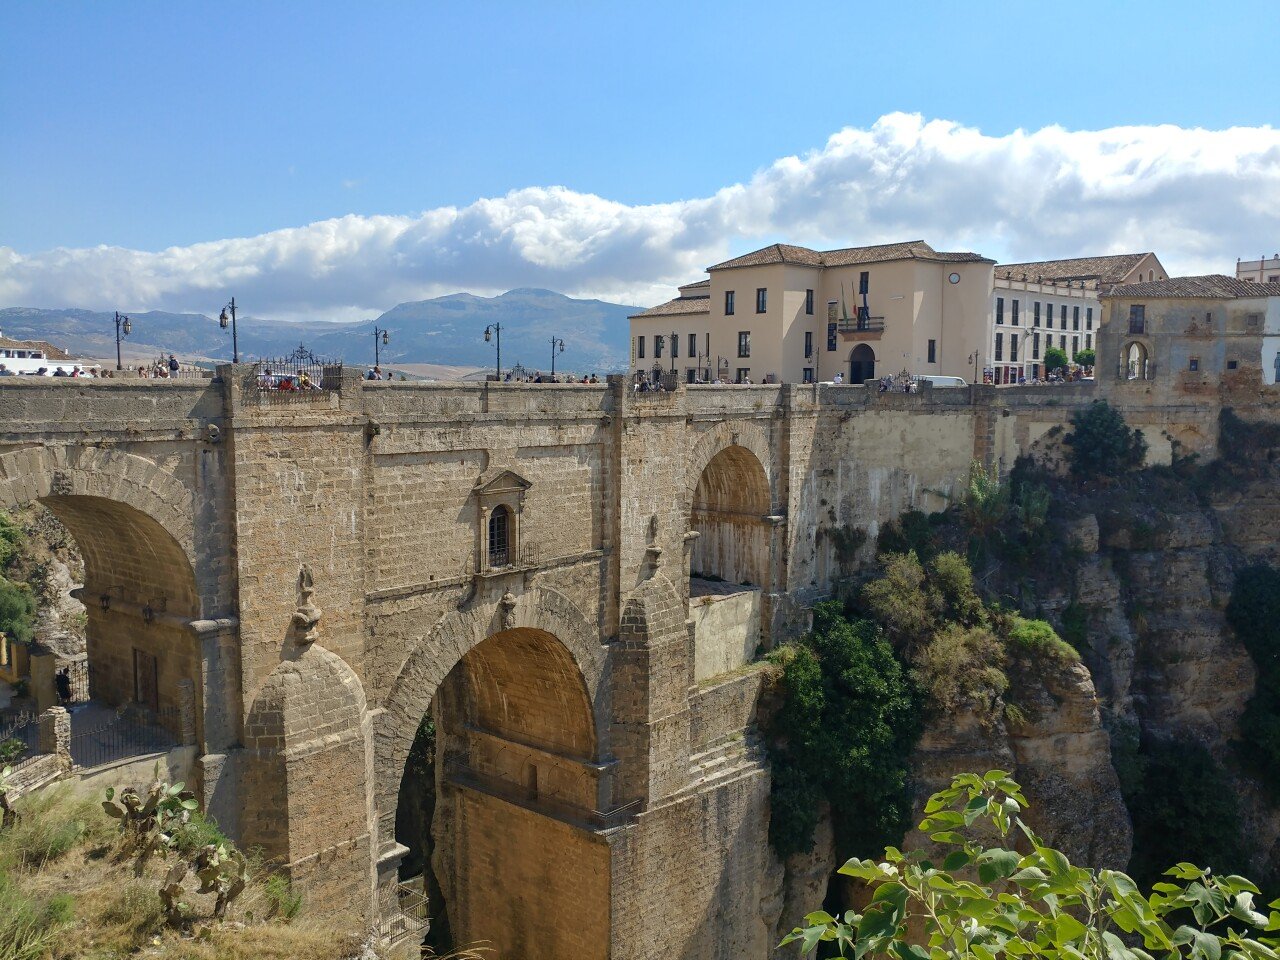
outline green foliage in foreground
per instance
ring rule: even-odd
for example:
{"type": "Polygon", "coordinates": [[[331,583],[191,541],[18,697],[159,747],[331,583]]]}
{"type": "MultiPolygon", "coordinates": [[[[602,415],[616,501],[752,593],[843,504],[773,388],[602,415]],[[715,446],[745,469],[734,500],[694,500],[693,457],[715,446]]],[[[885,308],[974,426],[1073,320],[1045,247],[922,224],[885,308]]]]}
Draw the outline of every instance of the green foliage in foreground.
{"type": "Polygon", "coordinates": [[[840,855],[876,849],[901,837],[910,815],[906,760],[919,732],[918,710],[910,680],[878,626],[870,620],[847,617],[840,603],[828,602],[815,606],[813,632],[792,652],[781,679],[786,698],[770,730],[773,784],[770,838],[780,856],[810,850],[823,799],[830,803],[840,855]]]}
{"type": "Polygon", "coordinates": [[[13,582],[0,575],[0,632],[17,642],[27,643],[31,641],[33,635],[37,605],[35,597],[27,585],[13,582]]]}
{"type": "Polygon", "coordinates": [[[1001,770],[982,775],[962,774],[929,800],[920,829],[946,853],[939,865],[920,852],[886,848],[882,862],[852,859],[839,872],[863,880],[874,889],[870,902],[862,913],[850,910],[838,918],[818,910],[782,941],[799,944],[806,955],[822,943],[833,944],[840,957],[891,957],[897,960],[997,960],[1002,957],[1053,960],[1211,960],[1279,960],[1280,912],[1263,913],[1253,904],[1259,888],[1242,876],[1218,875],[1187,862],[1177,864],[1145,896],[1130,877],[1118,871],[1089,869],[1072,865],[1063,853],[1045,845],[1018,816],[1027,804],[1019,785],[1001,770]],[[1031,851],[1024,855],[1004,846],[986,848],[976,838],[994,833],[1004,843],[1021,842],[1031,851]]]}

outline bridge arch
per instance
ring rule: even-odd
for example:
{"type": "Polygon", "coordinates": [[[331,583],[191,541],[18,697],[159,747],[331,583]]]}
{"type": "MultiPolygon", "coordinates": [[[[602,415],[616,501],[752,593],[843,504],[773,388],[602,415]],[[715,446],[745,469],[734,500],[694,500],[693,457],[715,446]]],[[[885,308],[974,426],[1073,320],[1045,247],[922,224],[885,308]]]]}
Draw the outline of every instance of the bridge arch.
{"type": "MultiPolygon", "coordinates": [[[[79,595],[85,607],[86,656],[82,661],[64,651],[34,651],[48,666],[33,667],[32,690],[41,706],[57,701],[52,669],[88,667],[87,691],[77,685],[72,698],[91,697],[91,706],[119,708],[132,704],[144,710],[133,723],[138,741],[154,739],[144,728],[162,727],[177,742],[202,744],[204,740],[200,649],[186,625],[202,616],[202,601],[193,561],[193,523],[183,508],[192,498],[187,488],[172,475],[147,459],[107,449],[33,447],[0,453],[0,508],[16,508],[36,502],[49,510],[74,538],[84,563],[84,584],[79,595]]],[[[77,725],[106,723],[109,714],[91,708],[72,714],[73,759],[90,765],[112,759],[97,748],[77,757],[77,725]]]]}
{"type": "Polygon", "coordinates": [[[732,431],[727,439],[719,429],[696,447],[690,475],[688,529],[698,534],[689,553],[691,577],[772,589],[771,550],[773,537],[774,493],[767,452],[756,433],[732,431]]]}
{"type": "Polygon", "coordinates": [[[493,940],[501,955],[531,957],[582,955],[578,929],[565,919],[579,909],[602,924],[602,943],[608,941],[608,848],[583,826],[607,801],[605,774],[601,693],[605,651],[584,618],[563,595],[542,589],[446,615],[407,661],[386,702],[375,748],[383,858],[379,881],[384,887],[398,881],[421,886],[428,896],[437,948],[482,937],[493,940]],[[527,892],[517,899],[499,893],[514,884],[527,892]],[[598,890],[582,894],[583,879],[598,890]]]}

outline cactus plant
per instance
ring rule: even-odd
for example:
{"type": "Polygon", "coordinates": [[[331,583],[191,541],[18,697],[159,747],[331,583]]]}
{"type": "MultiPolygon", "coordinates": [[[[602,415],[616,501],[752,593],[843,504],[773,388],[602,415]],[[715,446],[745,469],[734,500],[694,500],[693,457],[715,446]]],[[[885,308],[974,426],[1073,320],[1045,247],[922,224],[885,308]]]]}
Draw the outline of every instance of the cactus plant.
{"type": "Polygon", "coordinates": [[[198,809],[198,803],[182,782],[171,785],[158,781],[149,788],[145,799],[133,788],[124,789],[116,801],[114,788],[108,788],[102,806],[108,815],[120,821],[122,839],[119,852],[121,857],[136,856],[140,868],[149,857],[155,854],[165,855],[172,845],[174,833],[189,821],[191,812],[198,809]]]}
{"type": "Polygon", "coordinates": [[[238,850],[225,844],[204,846],[195,857],[194,866],[200,885],[198,892],[202,894],[216,893],[216,899],[213,916],[217,919],[222,919],[228,904],[242,894],[250,878],[246,860],[238,850]]]}

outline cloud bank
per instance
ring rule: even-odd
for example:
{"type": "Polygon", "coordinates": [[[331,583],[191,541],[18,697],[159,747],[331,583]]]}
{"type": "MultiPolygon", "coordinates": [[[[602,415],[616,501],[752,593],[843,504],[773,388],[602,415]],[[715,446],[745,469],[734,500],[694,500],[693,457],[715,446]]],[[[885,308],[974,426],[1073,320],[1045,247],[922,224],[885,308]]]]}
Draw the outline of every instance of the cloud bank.
{"type": "Polygon", "coordinates": [[[150,252],[103,246],[25,254],[0,246],[0,305],[211,311],[232,293],[256,315],[290,318],[356,319],[376,314],[398,302],[460,291],[495,293],[522,286],[547,287],[574,295],[647,305],[669,298],[673,285],[698,278],[707,265],[765,243],[780,241],[812,246],[838,246],[922,238],[940,249],[971,249],[1005,262],[1153,249],[1173,273],[1232,272],[1236,259],[1280,251],[1280,131],[1269,126],[1212,131],[1165,125],[1071,132],[1055,126],[994,137],[953,122],[895,112],[866,129],[845,128],[807,155],[786,157],[709,197],[635,207],[560,187],[529,187],[460,207],[440,207],[415,216],[352,215],[250,237],[226,239],[150,252]]]}

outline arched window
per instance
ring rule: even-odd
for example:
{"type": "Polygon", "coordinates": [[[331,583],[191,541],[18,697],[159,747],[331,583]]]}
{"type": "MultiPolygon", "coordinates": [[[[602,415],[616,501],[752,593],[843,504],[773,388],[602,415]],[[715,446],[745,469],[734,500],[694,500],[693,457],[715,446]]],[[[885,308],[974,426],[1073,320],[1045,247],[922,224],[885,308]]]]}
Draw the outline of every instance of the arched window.
{"type": "Polygon", "coordinates": [[[504,505],[499,505],[491,513],[488,522],[488,564],[490,568],[503,567],[510,564],[510,510],[504,505]]]}

